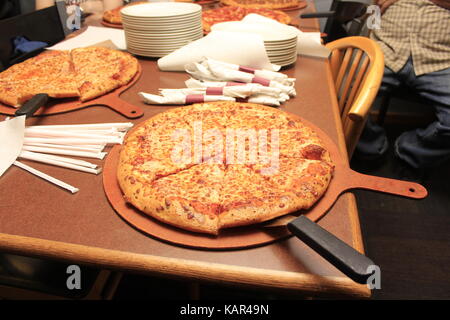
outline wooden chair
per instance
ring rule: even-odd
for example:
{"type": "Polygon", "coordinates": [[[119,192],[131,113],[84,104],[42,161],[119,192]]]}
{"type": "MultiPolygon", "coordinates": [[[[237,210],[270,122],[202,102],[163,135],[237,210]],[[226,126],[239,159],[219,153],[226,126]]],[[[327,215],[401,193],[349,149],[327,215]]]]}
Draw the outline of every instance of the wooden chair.
{"type": "Polygon", "coordinates": [[[325,43],[327,43],[344,37],[360,35],[365,23],[367,16],[366,12],[368,7],[367,1],[345,0],[333,0],[331,3],[330,10],[325,12],[320,12],[301,14],[300,19],[313,18],[327,18],[326,21],[323,32],[323,39],[325,43]]]}
{"type": "Polygon", "coordinates": [[[343,38],[326,44],[326,47],[331,50],[330,63],[332,75],[335,86],[338,102],[349,158],[351,157],[358,141],[368,116],[370,109],[379,89],[382,79],[384,71],[384,57],[380,48],[376,42],[368,38],[356,36],[343,38]]]}
{"type": "Polygon", "coordinates": [[[80,265],[81,277],[81,288],[72,290],[67,289],[66,281],[69,275],[66,271],[70,263],[66,263],[52,260],[44,260],[31,257],[21,256],[10,254],[0,253],[0,299],[17,300],[46,300],[50,299],[55,300],[111,300],[118,286],[122,276],[121,272],[116,272],[89,267],[80,265]]]}

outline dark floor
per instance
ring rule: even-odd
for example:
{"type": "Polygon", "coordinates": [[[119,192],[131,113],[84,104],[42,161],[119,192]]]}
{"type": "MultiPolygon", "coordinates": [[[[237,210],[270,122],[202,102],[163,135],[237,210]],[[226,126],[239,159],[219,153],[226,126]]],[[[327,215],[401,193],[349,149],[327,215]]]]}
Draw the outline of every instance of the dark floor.
{"type": "MultiPolygon", "coordinates": [[[[429,195],[425,200],[414,200],[368,191],[355,191],[357,200],[366,253],[381,269],[381,290],[373,290],[373,299],[450,299],[450,163],[423,174],[409,171],[393,154],[391,146],[386,158],[378,164],[371,164],[365,161],[352,160],[351,166],[354,170],[371,175],[408,180],[419,180],[428,189],[429,195]]],[[[116,295],[115,299],[146,298],[186,298],[189,291],[188,284],[173,281],[145,278],[134,275],[125,275],[116,295]]],[[[295,297],[291,295],[275,293],[265,293],[215,286],[201,286],[198,293],[202,299],[227,298],[237,299],[256,298],[273,299],[295,297]]],[[[409,128],[397,126],[388,129],[388,137],[392,145],[396,137],[409,128]]]]}
{"type": "Polygon", "coordinates": [[[366,252],[381,268],[382,279],[381,290],[373,290],[373,299],[450,299],[450,162],[422,173],[412,172],[401,161],[394,157],[392,147],[395,137],[408,128],[397,127],[388,129],[388,135],[391,146],[387,157],[380,166],[369,167],[365,162],[353,160],[351,164],[353,169],[360,172],[378,176],[408,180],[419,182],[427,188],[429,196],[422,200],[411,200],[373,192],[361,191],[355,191],[357,200],[366,252]]]}

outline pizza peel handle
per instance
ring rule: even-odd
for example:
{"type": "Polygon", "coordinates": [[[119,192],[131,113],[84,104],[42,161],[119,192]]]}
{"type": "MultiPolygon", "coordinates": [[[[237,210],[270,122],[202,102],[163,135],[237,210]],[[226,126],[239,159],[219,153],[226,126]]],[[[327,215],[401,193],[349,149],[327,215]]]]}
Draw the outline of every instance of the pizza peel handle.
{"type": "Polygon", "coordinates": [[[371,267],[375,265],[373,261],[359,252],[318,225],[302,215],[286,225],[289,231],[296,236],[339,270],[356,282],[364,284],[372,274],[371,267]]]}
{"type": "Polygon", "coordinates": [[[47,94],[41,93],[37,94],[32,98],[26,102],[15,112],[15,116],[21,116],[25,114],[26,118],[30,117],[41,107],[46,105],[48,101],[49,97],[47,94]]]}
{"type": "Polygon", "coordinates": [[[99,98],[96,103],[104,105],[123,115],[128,118],[132,119],[141,117],[144,113],[142,109],[138,107],[127,102],[119,97],[120,93],[115,93],[113,94],[104,96],[99,98]]]}
{"type": "Polygon", "coordinates": [[[353,189],[363,189],[382,192],[416,199],[422,199],[426,197],[428,193],[425,187],[417,183],[406,181],[373,176],[362,174],[349,169],[346,175],[348,179],[345,179],[347,185],[345,188],[346,190],[353,189]]]}

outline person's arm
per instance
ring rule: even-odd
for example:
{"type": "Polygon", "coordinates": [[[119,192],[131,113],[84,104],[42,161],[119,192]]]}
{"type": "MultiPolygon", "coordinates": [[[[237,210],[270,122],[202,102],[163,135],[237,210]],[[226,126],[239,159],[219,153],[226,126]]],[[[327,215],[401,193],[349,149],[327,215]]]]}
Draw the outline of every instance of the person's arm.
{"type": "Polygon", "coordinates": [[[449,9],[450,11],[450,0],[429,0],[438,6],[442,7],[446,9],[449,9]]]}
{"type": "Polygon", "coordinates": [[[36,0],[35,2],[35,6],[36,10],[38,10],[46,8],[54,5],[55,3],[55,1],[53,0],[36,0]]]}

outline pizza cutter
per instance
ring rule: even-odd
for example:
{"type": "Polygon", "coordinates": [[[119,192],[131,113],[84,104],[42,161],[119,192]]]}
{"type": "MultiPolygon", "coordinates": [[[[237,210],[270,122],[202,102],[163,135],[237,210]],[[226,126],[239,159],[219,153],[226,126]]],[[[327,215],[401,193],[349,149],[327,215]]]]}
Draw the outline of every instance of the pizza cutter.
{"type": "Polygon", "coordinates": [[[339,270],[357,283],[367,283],[368,278],[373,274],[372,266],[376,264],[369,258],[347,244],[303,215],[298,217],[291,215],[286,215],[271,222],[263,226],[267,228],[278,227],[286,227],[295,236],[333,265],[339,270]]]}
{"type": "Polygon", "coordinates": [[[16,110],[15,115],[16,116],[21,116],[25,115],[26,117],[27,118],[32,116],[40,107],[44,106],[48,103],[49,99],[49,95],[44,93],[40,93],[33,96],[30,100],[26,101],[23,105],[16,110]]]}

